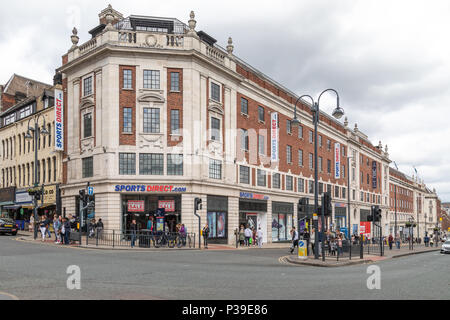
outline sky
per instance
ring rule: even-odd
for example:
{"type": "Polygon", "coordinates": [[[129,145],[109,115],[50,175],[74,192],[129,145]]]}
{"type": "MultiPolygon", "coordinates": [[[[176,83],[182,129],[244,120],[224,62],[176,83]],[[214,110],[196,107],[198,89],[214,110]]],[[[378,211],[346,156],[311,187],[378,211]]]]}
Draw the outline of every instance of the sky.
{"type": "MultiPolygon", "coordinates": [[[[222,47],[226,47],[229,35],[233,38],[235,55],[299,95],[309,94],[316,98],[323,89],[332,88],[337,90],[351,128],[357,123],[359,130],[366,134],[375,146],[379,141],[388,146],[390,159],[396,162],[400,171],[411,176],[415,174],[414,167],[430,189],[435,189],[443,202],[450,202],[450,129],[448,125],[450,117],[450,42],[447,37],[450,26],[450,1],[382,0],[324,0],[192,1],[114,1],[32,1],[16,0],[1,7],[0,16],[0,83],[5,84],[13,73],[51,84],[54,72],[61,62],[61,57],[71,46],[70,35],[74,25],[78,28],[81,44],[90,39],[88,31],[98,25],[98,13],[110,4],[125,16],[133,14],[176,18],[187,23],[191,9],[196,13],[197,31],[202,30],[214,37],[222,47]]],[[[326,99],[320,108],[331,114],[333,107],[332,99],[326,99]]]]}

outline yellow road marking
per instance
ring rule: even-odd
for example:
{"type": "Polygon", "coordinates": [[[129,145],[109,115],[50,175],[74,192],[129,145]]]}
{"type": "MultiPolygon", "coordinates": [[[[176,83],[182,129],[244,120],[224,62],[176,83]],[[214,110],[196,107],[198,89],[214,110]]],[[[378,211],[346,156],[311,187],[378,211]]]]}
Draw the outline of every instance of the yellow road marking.
{"type": "Polygon", "coordinates": [[[9,297],[14,300],[18,300],[20,299],[16,296],[5,292],[0,291],[0,295],[8,296],[9,297]]]}

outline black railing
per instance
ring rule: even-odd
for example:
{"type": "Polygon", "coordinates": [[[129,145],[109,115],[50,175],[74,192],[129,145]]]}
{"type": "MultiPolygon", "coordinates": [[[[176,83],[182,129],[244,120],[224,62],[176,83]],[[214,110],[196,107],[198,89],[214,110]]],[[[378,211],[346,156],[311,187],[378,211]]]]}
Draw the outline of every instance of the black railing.
{"type": "Polygon", "coordinates": [[[90,232],[88,236],[82,244],[114,248],[119,247],[157,248],[195,248],[195,233],[187,233],[183,234],[179,233],[159,232],[155,232],[144,230],[136,231],[102,230],[96,230],[94,232],[90,232]]]}

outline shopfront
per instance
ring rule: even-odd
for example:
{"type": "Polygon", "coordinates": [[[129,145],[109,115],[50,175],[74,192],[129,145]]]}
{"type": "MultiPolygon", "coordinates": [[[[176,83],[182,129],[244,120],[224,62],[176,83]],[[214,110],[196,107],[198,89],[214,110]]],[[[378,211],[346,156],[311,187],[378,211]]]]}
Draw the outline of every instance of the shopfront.
{"type": "Polygon", "coordinates": [[[0,217],[4,217],[11,218],[11,214],[15,215],[14,214],[15,209],[9,209],[7,208],[15,205],[15,192],[16,188],[14,187],[10,187],[8,188],[4,188],[0,189],[0,217]]]}
{"type": "Polygon", "coordinates": [[[347,208],[346,204],[341,203],[337,203],[336,205],[335,203],[335,214],[334,231],[340,231],[344,233],[348,238],[348,234],[347,229],[348,229],[347,222],[347,208]]]}
{"type": "Polygon", "coordinates": [[[228,198],[219,196],[207,196],[207,217],[208,225],[210,230],[209,237],[211,243],[227,244],[228,240],[228,198]]]}
{"type": "Polygon", "coordinates": [[[290,232],[293,224],[294,203],[278,202],[272,202],[272,242],[277,242],[290,241],[291,239],[290,232]]]}
{"type": "MultiPolygon", "coordinates": [[[[239,228],[244,225],[244,228],[249,227],[250,229],[254,228],[256,231],[260,226],[264,235],[267,235],[267,202],[270,197],[259,194],[242,192],[240,193],[239,208],[239,228]]],[[[267,236],[263,237],[263,242],[266,243],[267,241],[267,236]]]]}

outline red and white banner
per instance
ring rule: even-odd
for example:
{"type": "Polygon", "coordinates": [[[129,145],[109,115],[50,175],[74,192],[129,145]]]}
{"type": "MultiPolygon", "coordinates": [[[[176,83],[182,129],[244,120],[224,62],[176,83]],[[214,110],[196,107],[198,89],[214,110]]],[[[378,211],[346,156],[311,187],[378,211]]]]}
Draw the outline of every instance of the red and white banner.
{"type": "Polygon", "coordinates": [[[175,201],[173,200],[170,200],[166,201],[159,201],[158,204],[158,208],[164,208],[166,212],[174,212],[175,210],[175,201]]]}
{"type": "Polygon", "coordinates": [[[128,211],[131,212],[144,212],[145,204],[145,202],[143,201],[128,201],[128,211]]]}

